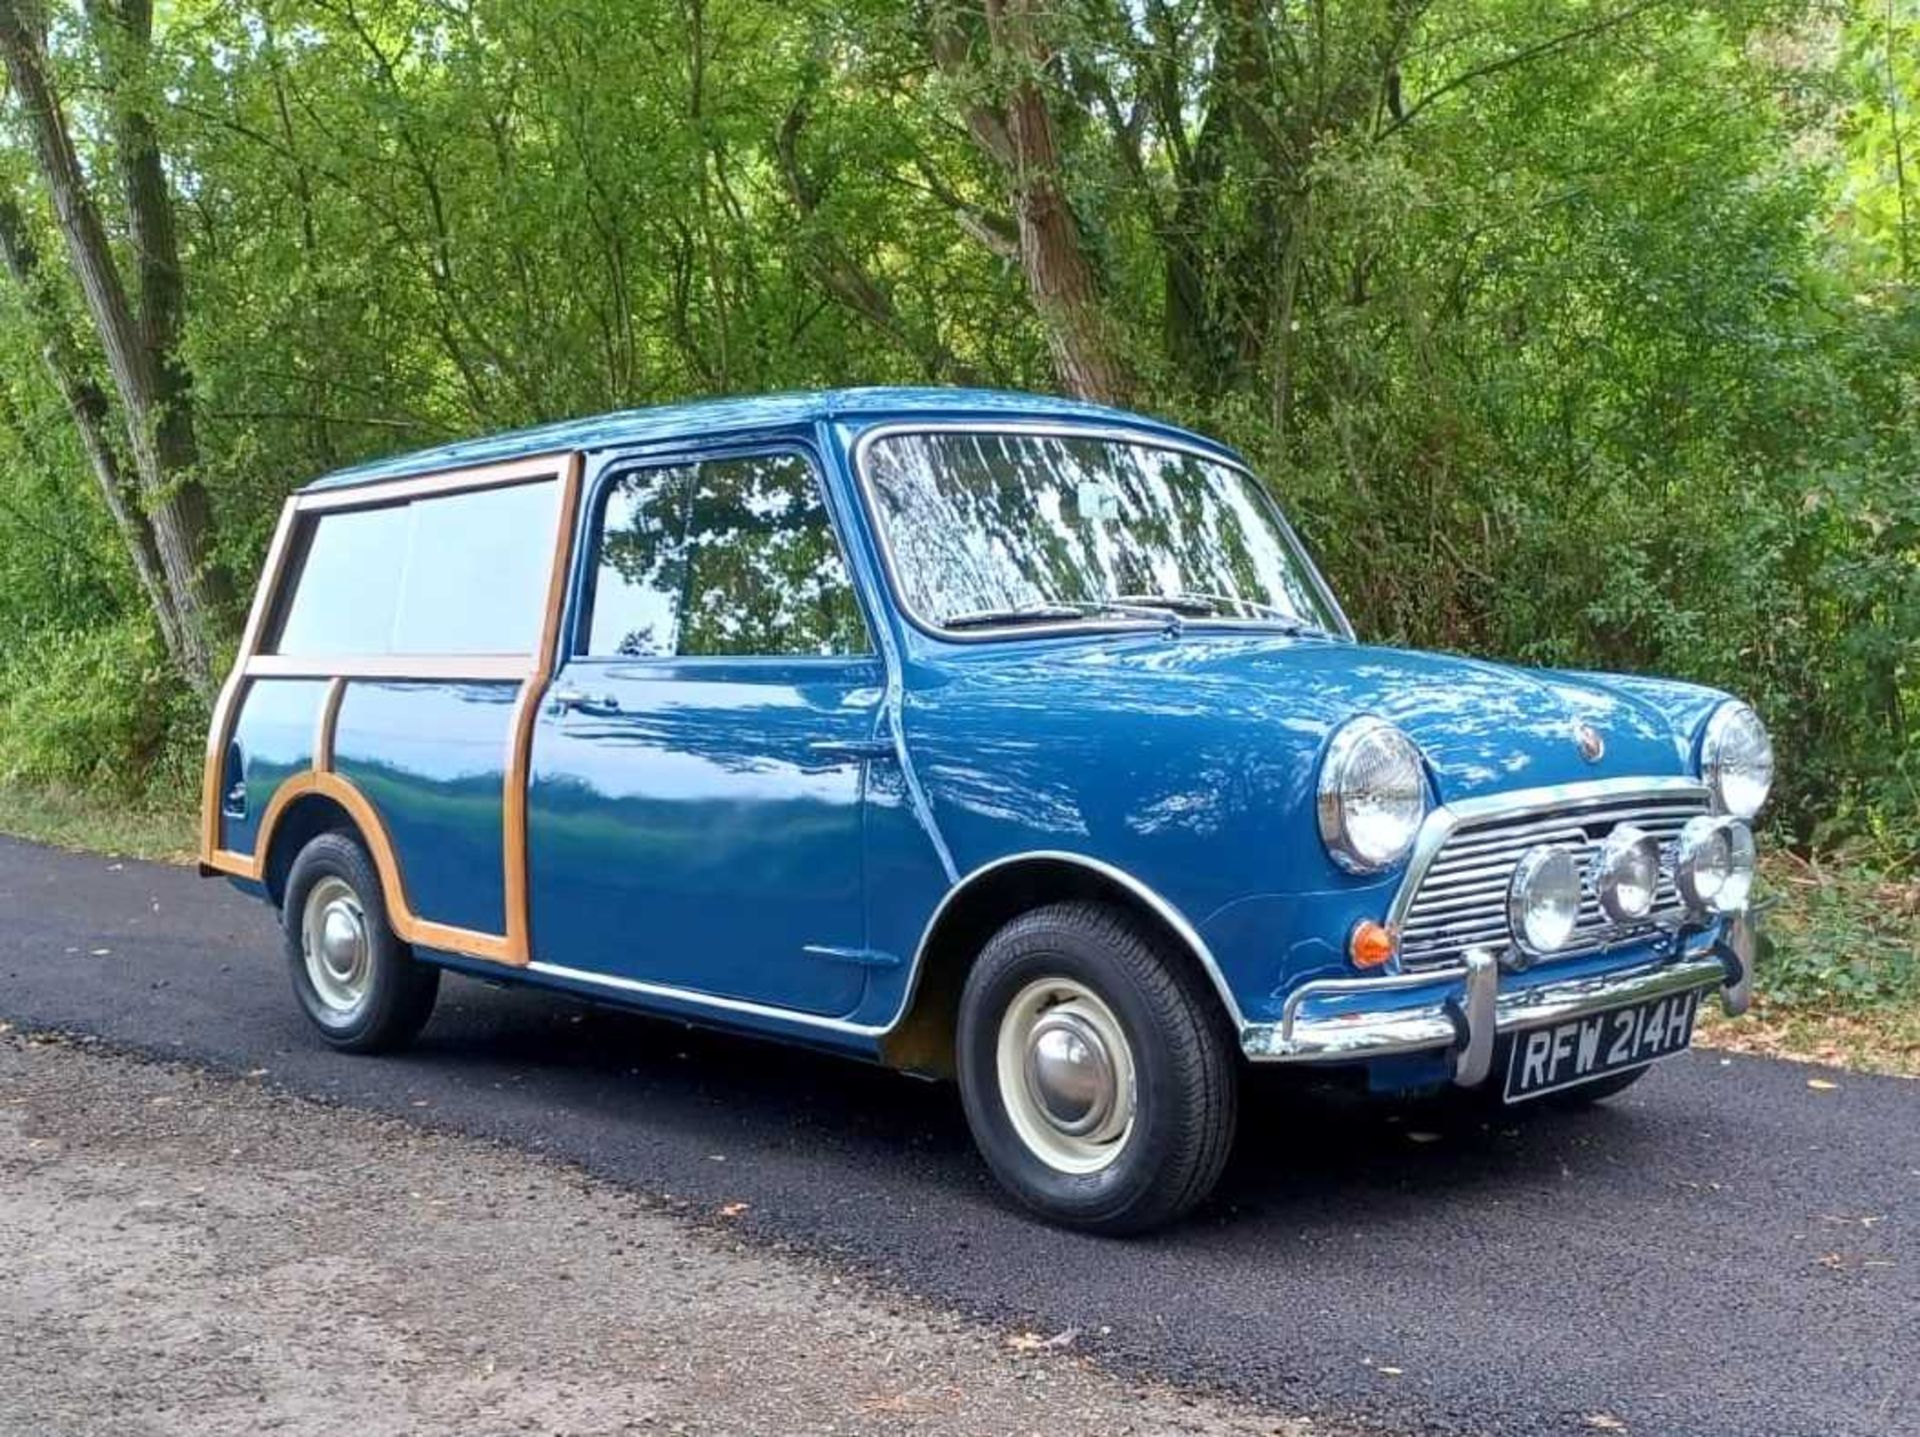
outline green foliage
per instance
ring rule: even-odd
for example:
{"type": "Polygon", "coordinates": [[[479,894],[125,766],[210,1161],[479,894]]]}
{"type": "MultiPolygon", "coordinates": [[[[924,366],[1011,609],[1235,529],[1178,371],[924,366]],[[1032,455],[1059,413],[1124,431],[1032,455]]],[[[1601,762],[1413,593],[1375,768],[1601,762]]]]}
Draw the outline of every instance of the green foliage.
{"type": "MultiPolygon", "coordinates": [[[[1139,403],[1239,442],[1279,490],[1366,635],[1544,663],[1671,673],[1740,691],[1762,708],[1781,751],[1780,826],[1802,846],[1861,842],[1879,863],[1911,870],[1920,837],[1920,297],[1914,265],[1920,49],[1914,0],[1699,0],[1599,8],[1586,0],[1458,0],[1287,7],[1233,0],[1066,0],[1033,8],[1047,58],[999,46],[979,4],[737,0],[178,0],[163,10],[149,83],[176,193],[203,477],[218,510],[220,558],[251,575],[288,489],[335,465],[467,433],[694,394],[861,382],[976,382],[1050,389],[1049,333],[1023,273],[1005,167],[978,142],[982,108],[1037,85],[1054,120],[1061,182],[1139,403]],[[935,22],[964,52],[935,63],[935,22]]],[[[0,281],[0,771],[120,781],[194,747],[197,716],[170,699],[142,629],[144,602],[66,426],[19,298],[0,281]]],[[[112,176],[100,65],[75,3],[61,3],[49,44],[91,173],[112,176]]],[[[46,255],[62,250],[1,106],[0,181],[22,196],[46,255]]]]}
{"type": "Polygon", "coordinates": [[[174,800],[191,790],[197,775],[197,754],[191,735],[206,717],[168,668],[145,622],[133,619],[76,631],[46,630],[23,638],[0,670],[0,786],[15,783],[86,788],[123,798],[174,800]]]}
{"type": "Polygon", "coordinates": [[[1864,866],[1841,866],[1795,874],[1786,885],[1785,902],[1763,931],[1764,946],[1756,972],[1757,990],[1765,1002],[1782,1007],[1815,1010],[1852,1010],[1879,1005],[1920,1005],[1920,888],[1864,866]]]}

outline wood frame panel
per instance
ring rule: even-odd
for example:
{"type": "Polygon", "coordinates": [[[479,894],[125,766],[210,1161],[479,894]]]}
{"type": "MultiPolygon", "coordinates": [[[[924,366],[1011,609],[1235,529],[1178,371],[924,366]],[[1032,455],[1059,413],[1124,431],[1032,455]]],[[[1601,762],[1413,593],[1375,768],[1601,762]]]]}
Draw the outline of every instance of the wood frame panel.
{"type": "Polygon", "coordinates": [[[275,828],[291,803],[311,793],[336,801],[359,827],[380,875],[390,922],[403,941],[522,967],[531,960],[526,801],[533,735],[540,702],[557,660],[584,465],[577,451],[338,489],[295,494],[283,507],[232,669],[215,702],[204,759],[200,862],[203,871],[262,881],[275,828]],[[287,564],[299,523],[307,516],[397,503],[551,479],[559,491],[545,608],[537,650],[534,654],[393,656],[389,655],[287,656],[260,653],[265,628],[286,581],[287,564]],[[491,934],[422,919],[409,906],[398,855],[375,807],[357,787],[334,771],[334,738],[345,689],[349,680],[518,681],[504,766],[502,872],[506,933],[491,934]],[[321,678],[329,681],[317,718],[312,768],[284,780],[263,812],[251,855],[220,848],[221,780],[242,697],[251,681],[270,678],[321,678]]]}

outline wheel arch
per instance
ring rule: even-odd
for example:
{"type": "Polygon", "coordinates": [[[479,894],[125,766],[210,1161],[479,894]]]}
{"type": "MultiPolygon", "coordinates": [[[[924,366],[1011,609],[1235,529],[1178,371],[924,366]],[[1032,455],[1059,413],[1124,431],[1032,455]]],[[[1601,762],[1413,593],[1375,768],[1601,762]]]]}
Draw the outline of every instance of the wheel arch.
{"type": "Polygon", "coordinates": [[[371,852],[367,836],[348,809],[335,797],[330,794],[309,790],[292,799],[279,813],[269,835],[261,869],[261,880],[275,908],[283,904],[287,880],[297,856],[315,838],[326,832],[341,832],[352,837],[371,852]]]}
{"type": "Polygon", "coordinates": [[[1047,904],[1075,900],[1101,901],[1129,911],[1158,933],[1170,950],[1190,961],[1213,997],[1220,1021],[1236,1036],[1243,1021],[1237,1004],[1206,941],[1179,910],[1145,883],[1115,866],[1068,851],[1044,851],[1010,855],[979,867],[951,887],[926,925],[915,955],[912,984],[901,1016],[881,1040],[881,1056],[891,1066],[944,1077],[954,1072],[953,1042],[959,997],[973,962],[993,934],[1019,914],[1047,904]]]}

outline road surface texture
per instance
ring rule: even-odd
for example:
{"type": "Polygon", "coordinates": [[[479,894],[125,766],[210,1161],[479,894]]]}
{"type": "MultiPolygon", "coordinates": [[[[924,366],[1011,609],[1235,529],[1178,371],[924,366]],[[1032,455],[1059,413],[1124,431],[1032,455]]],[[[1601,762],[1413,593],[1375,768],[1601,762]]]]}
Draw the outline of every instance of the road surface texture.
{"type": "Polygon", "coordinates": [[[630,1193],[494,1145],[264,1092],[246,1080],[90,1053],[43,1041],[0,1038],[0,1425],[7,1437],[212,1437],[534,1433],[917,1434],[946,1437],[1007,1433],[1220,1437],[1304,1434],[1305,1427],[1105,1374],[1065,1345],[1007,1341],[950,1315],[837,1278],[829,1264],[780,1256],[692,1226],[630,1193]]]}
{"type": "MultiPolygon", "coordinates": [[[[294,1008],[269,911],[188,871],[70,854],[0,840],[0,1016],[21,1033],[56,1030],[246,1078],[257,1085],[573,1163],[598,1180],[724,1225],[752,1246],[794,1248],[883,1292],[910,1296],[1009,1333],[1062,1334],[1112,1372],[1265,1403],[1269,1411],[1399,1433],[1594,1433],[1913,1437],[1920,1417],[1920,1084],[1700,1051],[1669,1062],[1616,1103],[1589,1111],[1488,1119],[1464,1111],[1364,1104],[1328,1092],[1264,1085],[1249,1101],[1234,1162],[1217,1199],[1178,1230],[1126,1244],[1061,1233],[1008,1209],[971,1151],[953,1091],[852,1063],[452,978],[419,1046],[399,1058],[348,1058],[324,1049],[294,1008]]],[[[576,1275],[606,1261],[624,1234],[581,1208],[512,1239],[578,1255],[576,1275]]],[[[471,1149],[451,1147],[435,1195],[485,1221],[500,1197],[456,1167],[471,1149]]],[[[591,1386],[594,1346],[535,1336],[556,1357],[589,1355],[567,1381],[591,1386]]],[[[460,1327],[458,1290],[426,1303],[414,1321],[460,1327]]],[[[470,1324],[489,1352],[510,1351],[513,1335],[483,1311],[470,1324]]],[[[679,1284],[679,1272],[641,1265],[658,1282],[679,1284]]],[[[685,1298],[690,1322],[707,1298],[695,1287],[685,1298]]],[[[330,1161],[316,1139],[309,1169],[330,1161]]]]}

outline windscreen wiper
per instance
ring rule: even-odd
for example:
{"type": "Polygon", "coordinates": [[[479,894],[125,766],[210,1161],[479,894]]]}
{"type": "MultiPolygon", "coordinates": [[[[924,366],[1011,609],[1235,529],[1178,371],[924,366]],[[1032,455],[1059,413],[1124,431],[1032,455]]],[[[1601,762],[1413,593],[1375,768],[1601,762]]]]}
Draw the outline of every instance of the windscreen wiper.
{"type": "Polygon", "coordinates": [[[1146,620],[1164,624],[1177,631],[1180,623],[1180,614],[1172,605],[1163,603],[1139,603],[1117,598],[1099,601],[1046,603],[969,611],[946,617],[941,626],[950,629],[959,629],[1021,624],[1033,624],[1115,616],[1146,620]]]}
{"type": "Polygon", "coordinates": [[[1216,616],[1228,611],[1241,611],[1291,633],[1326,632],[1321,628],[1278,606],[1245,597],[1200,591],[1182,591],[1168,594],[1129,594],[1116,596],[1115,602],[1151,606],[1193,616],[1216,616]]]}

